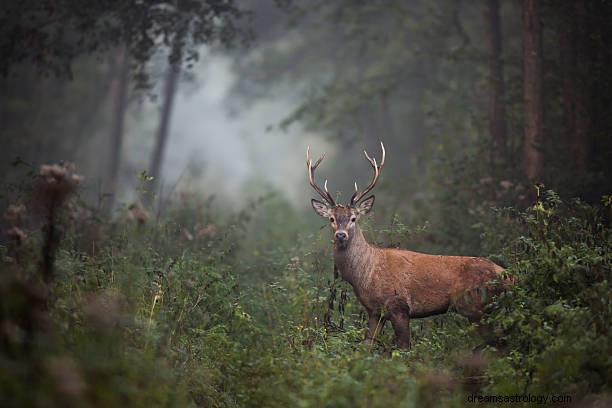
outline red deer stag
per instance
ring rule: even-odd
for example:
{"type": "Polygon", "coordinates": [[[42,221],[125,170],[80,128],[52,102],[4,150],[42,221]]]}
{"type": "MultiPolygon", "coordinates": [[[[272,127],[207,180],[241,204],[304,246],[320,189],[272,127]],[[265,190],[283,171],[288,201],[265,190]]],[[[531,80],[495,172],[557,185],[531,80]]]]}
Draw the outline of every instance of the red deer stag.
{"type": "Polygon", "coordinates": [[[396,337],[397,346],[408,349],[410,345],[409,322],[411,318],[419,318],[446,313],[451,306],[459,313],[472,321],[478,320],[482,314],[488,299],[502,291],[505,285],[501,284],[498,273],[504,269],[487,259],[476,257],[433,255],[397,249],[377,247],[367,242],[358,224],[359,217],[371,211],[374,203],[374,194],[358,203],[375,186],[385,161],[385,149],[381,141],[382,157],[379,164],[364,151],[365,156],[374,171],[373,179],[363,191],[359,192],[357,185],[348,205],[337,204],[327,188],[327,179],[322,190],[317,184],[314,177],[314,172],[324,158],[325,153],[314,163],[310,160],[308,147],[306,154],[309,182],[325,202],[312,199],[311,204],[317,214],[328,219],[332,229],[334,241],[334,262],[344,280],[351,284],[357,297],[369,314],[366,341],[372,341],[382,328],[387,319],[391,321],[396,337]]]}

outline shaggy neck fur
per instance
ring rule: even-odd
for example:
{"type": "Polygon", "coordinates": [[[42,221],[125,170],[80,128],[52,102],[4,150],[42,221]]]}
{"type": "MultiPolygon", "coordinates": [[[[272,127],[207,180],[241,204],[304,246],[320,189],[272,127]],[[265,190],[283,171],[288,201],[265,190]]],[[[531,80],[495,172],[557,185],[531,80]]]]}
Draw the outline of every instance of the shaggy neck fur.
{"type": "Polygon", "coordinates": [[[358,225],[356,225],[347,243],[342,245],[337,242],[334,243],[334,262],[339,269],[342,278],[351,284],[357,292],[366,288],[371,280],[373,271],[376,266],[376,248],[368,243],[358,225]]]}

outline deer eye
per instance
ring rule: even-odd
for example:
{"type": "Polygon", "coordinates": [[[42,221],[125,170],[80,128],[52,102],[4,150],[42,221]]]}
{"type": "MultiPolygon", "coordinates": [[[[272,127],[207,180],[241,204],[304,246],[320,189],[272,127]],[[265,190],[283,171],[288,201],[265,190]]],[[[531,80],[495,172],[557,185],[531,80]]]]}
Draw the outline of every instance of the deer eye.
{"type": "Polygon", "coordinates": [[[330,217],[330,222],[333,223],[334,223],[335,220],[334,217],[330,217]]]}

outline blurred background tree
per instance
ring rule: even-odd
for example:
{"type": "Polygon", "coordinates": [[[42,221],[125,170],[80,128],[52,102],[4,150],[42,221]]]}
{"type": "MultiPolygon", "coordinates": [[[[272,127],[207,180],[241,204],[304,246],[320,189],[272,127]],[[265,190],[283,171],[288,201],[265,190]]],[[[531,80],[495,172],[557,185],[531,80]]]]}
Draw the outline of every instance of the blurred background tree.
{"type": "MultiPolygon", "coordinates": [[[[21,2],[2,7],[2,51],[3,94],[2,111],[3,169],[8,175],[11,162],[78,161],[95,181],[89,192],[110,209],[117,186],[124,192],[134,173],[147,170],[153,194],[180,182],[185,172],[188,180],[218,177],[207,164],[211,154],[182,171],[164,163],[164,157],[177,149],[171,117],[182,113],[173,109],[177,92],[201,87],[188,70],[203,52],[209,61],[229,61],[219,104],[229,111],[220,144],[236,139],[256,177],[262,166],[261,150],[271,149],[276,157],[301,155],[294,142],[266,146],[267,132],[305,144],[325,137],[334,159],[326,170],[336,194],[346,193],[354,178],[362,185],[368,176],[358,153],[362,148],[372,150],[382,139],[390,151],[378,207],[380,218],[388,220],[396,213],[418,224],[430,222],[422,246],[477,252],[489,207],[529,203],[533,196],[532,184],[540,182],[566,196],[580,196],[593,202],[611,189],[609,160],[612,143],[608,117],[611,51],[604,44],[609,35],[610,4],[596,0],[563,4],[537,0],[518,3],[503,0],[472,2],[456,0],[389,2],[317,1],[222,2],[194,1],[165,2],[146,1],[93,3],[21,2]],[[242,134],[229,135],[231,121],[240,122],[240,116],[277,100],[291,110],[277,113],[273,123],[260,121],[246,139],[242,134]],[[143,96],[161,101],[159,111],[147,111],[143,96]],[[169,169],[182,176],[168,177],[169,169]],[[241,45],[256,37],[248,48],[241,45]],[[236,47],[210,48],[218,44],[236,47]],[[147,151],[144,158],[133,157],[147,151]]],[[[206,152],[216,150],[198,128],[181,123],[193,145],[206,152]]],[[[272,184],[297,202],[295,194],[284,188],[306,192],[291,181],[283,183],[282,170],[277,170],[272,184]]],[[[292,180],[302,174],[297,167],[291,171],[292,180]]],[[[307,200],[300,197],[298,207],[305,208],[307,200]]],[[[215,119],[196,109],[195,115],[215,119]]],[[[240,182],[249,183],[249,173],[240,182]]]]}
{"type": "Polygon", "coordinates": [[[54,1],[29,1],[6,3],[0,11],[2,42],[0,46],[0,73],[4,77],[2,138],[7,145],[4,166],[17,156],[29,162],[43,160],[73,160],[86,137],[84,133],[92,133],[91,118],[104,116],[101,107],[107,104],[108,114],[100,122],[109,122],[108,143],[101,142],[106,152],[106,165],[94,170],[104,182],[100,189],[109,198],[104,205],[112,208],[121,163],[126,114],[132,89],[148,90],[158,78],[152,76],[151,59],[166,50],[168,65],[167,86],[162,96],[164,102],[150,170],[158,178],[168,131],[168,124],[178,73],[181,66],[191,67],[199,58],[202,44],[221,44],[228,46],[238,40],[245,42],[251,37],[248,26],[243,23],[248,14],[234,1],[200,1],[182,0],[173,2],[151,1],[112,1],[108,2],[54,1]],[[24,129],[25,122],[32,123],[32,116],[42,118],[42,129],[24,129]],[[72,111],[81,116],[72,127],[66,127],[66,117],[73,117],[72,111]],[[61,122],[60,129],[49,128],[49,119],[61,122]],[[74,82],[74,66],[84,60],[87,65],[76,68],[79,74],[74,82]],[[72,86],[76,88],[67,99],[62,93],[72,86]],[[27,87],[29,82],[41,82],[43,87],[27,87]],[[39,101],[39,109],[32,111],[33,101],[39,101]],[[82,100],[92,105],[83,108],[82,100]],[[80,79],[85,81],[76,85],[72,84],[80,79]],[[107,88],[110,94],[104,104],[107,88]]]}
{"type": "Polygon", "coordinates": [[[289,31],[266,37],[259,46],[238,56],[237,68],[241,74],[234,96],[244,102],[267,97],[271,88],[285,81],[303,94],[303,102],[280,125],[301,124],[312,131],[321,132],[341,146],[332,186],[350,186],[350,179],[364,171],[356,151],[382,140],[391,147],[384,185],[387,189],[382,207],[427,219],[450,247],[471,243],[464,249],[474,251],[480,243],[478,225],[489,206],[526,203],[534,198],[533,183],[542,183],[568,196],[581,196],[595,202],[612,187],[606,158],[610,155],[612,138],[607,118],[597,109],[589,109],[590,103],[608,107],[610,70],[604,67],[612,54],[603,39],[609,38],[610,27],[601,16],[611,16],[610,4],[600,1],[576,2],[559,7],[555,2],[533,1],[517,4],[509,1],[367,2],[303,2],[291,4],[286,10],[290,17],[289,31]]]}

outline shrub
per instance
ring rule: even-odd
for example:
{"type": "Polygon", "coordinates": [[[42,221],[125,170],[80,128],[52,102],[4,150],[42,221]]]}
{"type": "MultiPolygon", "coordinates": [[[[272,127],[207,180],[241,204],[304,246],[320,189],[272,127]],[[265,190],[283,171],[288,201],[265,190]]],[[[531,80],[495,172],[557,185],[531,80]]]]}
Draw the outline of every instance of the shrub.
{"type": "Polygon", "coordinates": [[[577,199],[564,203],[554,191],[547,191],[536,204],[521,212],[509,209],[498,211],[507,224],[505,228],[487,232],[497,246],[501,241],[506,244],[501,255],[510,266],[509,271],[518,277],[518,285],[499,299],[499,309],[490,318],[509,353],[495,362],[488,372],[492,377],[491,390],[518,393],[526,392],[583,396],[588,394],[608,391],[612,372],[610,339],[612,334],[612,309],[610,301],[611,286],[610,282],[612,237],[609,232],[609,221],[606,217],[607,208],[596,208],[577,199]]]}

